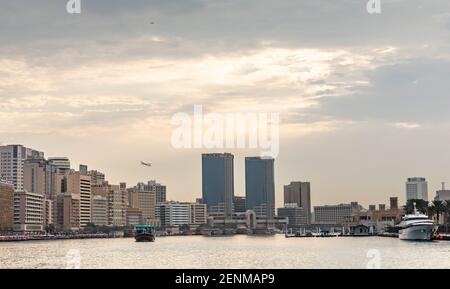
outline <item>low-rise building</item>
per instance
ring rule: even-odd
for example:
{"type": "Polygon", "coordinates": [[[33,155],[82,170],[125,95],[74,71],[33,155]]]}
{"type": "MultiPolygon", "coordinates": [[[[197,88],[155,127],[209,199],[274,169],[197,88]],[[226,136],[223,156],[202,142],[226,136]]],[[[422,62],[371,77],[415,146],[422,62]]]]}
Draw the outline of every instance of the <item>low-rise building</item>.
{"type": "Polygon", "coordinates": [[[289,204],[285,204],[284,208],[278,208],[278,213],[277,211],[279,217],[288,218],[288,226],[292,228],[294,228],[308,225],[308,221],[304,208],[298,206],[297,203],[291,203],[289,204]]]}
{"type": "Polygon", "coordinates": [[[44,199],[44,195],[40,194],[32,193],[24,191],[16,191],[14,194],[14,230],[22,232],[39,232],[44,231],[44,212],[45,208],[44,199]]]}
{"type": "Polygon", "coordinates": [[[208,215],[207,210],[207,206],[206,204],[196,203],[190,203],[190,225],[202,225],[207,223],[207,219],[208,215]]]}
{"type": "Polygon", "coordinates": [[[394,197],[390,197],[390,205],[389,209],[386,209],[386,205],[380,204],[377,210],[375,205],[370,205],[368,210],[363,209],[358,211],[354,211],[351,217],[346,221],[345,226],[349,232],[353,231],[356,227],[361,228],[364,226],[370,229],[375,232],[380,232],[384,231],[387,227],[391,227],[400,222],[403,216],[403,212],[398,206],[398,198],[394,197]]]}
{"type": "Polygon", "coordinates": [[[362,208],[357,202],[353,202],[350,204],[328,205],[324,206],[315,206],[314,209],[315,224],[343,225],[346,222],[358,211],[362,210],[362,208]]]}

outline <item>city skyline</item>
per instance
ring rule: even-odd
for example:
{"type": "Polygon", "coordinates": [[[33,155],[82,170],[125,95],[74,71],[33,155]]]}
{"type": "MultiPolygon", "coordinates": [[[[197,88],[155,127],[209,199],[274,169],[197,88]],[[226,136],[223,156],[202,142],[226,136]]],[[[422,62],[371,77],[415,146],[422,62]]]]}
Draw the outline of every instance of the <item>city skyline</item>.
{"type": "MultiPolygon", "coordinates": [[[[450,181],[450,157],[448,153],[450,121],[447,110],[450,105],[448,77],[450,58],[448,41],[450,34],[449,2],[445,0],[427,2],[416,0],[391,1],[383,4],[383,13],[376,15],[367,14],[366,1],[307,1],[285,0],[276,2],[264,0],[246,2],[186,0],[175,5],[167,2],[138,0],[125,4],[120,1],[84,1],[81,14],[68,14],[64,2],[19,0],[6,2],[0,13],[2,36],[0,43],[0,143],[21,143],[56,156],[69,156],[73,164],[88,163],[91,167],[105,172],[112,183],[157,179],[168,186],[173,200],[192,200],[201,195],[200,154],[225,150],[175,149],[171,143],[171,134],[175,128],[170,122],[173,115],[181,112],[191,114],[195,105],[202,105],[206,112],[223,114],[239,111],[274,112],[280,115],[280,148],[275,163],[276,207],[282,207],[283,186],[294,180],[311,182],[312,186],[312,205],[344,203],[357,200],[366,206],[395,195],[405,202],[404,180],[413,176],[427,176],[430,193],[438,190],[442,181],[450,181]],[[155,166],[144,170],[139,161],[151,161],[155,166]]],[[[235,195],[245,195],[245,156],[258,155],[259,149],[226,149],[235,156],[235,195]]]]}
{"type": "MultiPolygon", "coordinates": [[[[106,170],[95,168],[92,171],[87,169],[91,167],[84,162],[77,167],[71,161],[70,157],[55,156],[49,155],[44,151],[34,149],[22,144],[8,144],[2,146],[10,151],[13,146],[18,146],[22,148],[21,152],[27,152],[31,158],[29,159],[27,167],[22,164],[25,170],[29,165],[29,169],[33,168],[33,163],[45,166],[48,162],[53,163],[56,169],[70,170],[74,173],[79,173],[83,170],[86,170],[83,174],[90,176],[92,180],[92,184],[102,185],[103,180],[110,184],[124,184],[136,183],[138,188],[147,191],[145,188],[157,185],[163,188],[162,192],[164,200],[166,199],[166,190],[167,185],[159,179],[146,178],[147,184],[143,183],[144,179],[141,179],[136,182],[127,182],[129,180],[111,181],[106,170]],[[162,186],[159,182],[164,183],[162,186]]],[[[368,208],[372,205],[376,204],[380,204],[380,200],[369,203],[361,202],[357,199],[335,202],[327,201],[323,203],[313,203],[315,191],[310,188],[315,186],[308,181],[296,179],[291,180],[287,183],[282,185],[282,191],[277,191],[276,169],[274,169],[277,162],[276,159],[260,157],[245,156],[243,161],[246,168],[243,176],[245,180],[248,169],[247,163],[250,161],[271,161],[270,170],[274,175],[275,189],[275,208],[283,208],[285,204],[290,204],[292,203],[290,194],[286,195],[286,189],[294,184],[306,184],[308,196],[306,210],[309,206],[313,207],[319,205],[325,206],[347,204],[356,201],[368,208]],[[285,200],[289,197],[289,201],[285,200]]],[[[223,162],[224,166],[226,162],[229,170],[231,170],[231,175],[228,181],[221,180],[225,182],[232,182],[224,187],[231,187],[231,195],[235,197],[247,197],[246,189],[244,187],[244,192],[240,194],[236,193],[235,184],[235,155],[226,152],[224,153],[202,153],[200,157],[202,164],[202,169],[199,173],[200,182],[204,182],[206,177],[211,174],[211,168],[217,165],[217,161],[223,162]],[[209,158],[209,163],[204,162],[209,158]]],[[[406,197],[410,195],[410,182],[418,180],[427,183],[427,177],[415,177],[406,177],[403,187],[404,191],[398,194],[393,194],[388,197],[396,196],[399,200],[405,199],[399,203],[406,203],[406,200],[413,197],[406,197]]],[[[441,188],[429,191],[426,185],[426,193],[424,200],[430,201],[434,199],[435,195],[438,196],[440,191],[447,193],[445,189],[445,182],[440,182],[441,188]]],[[[167,196],[167,201],[186,202],[190,202],[205,196],[205,191],[193,196],[193,198],[179,199],[172,197],[170,193],[167,196]]],[[[223,174],[224,176],[230,172],[219,171],[212,170],[215,180],[223,174]]],[[[255,178],[262,182],[261,176],[255,178]]],[[[416,197],[420,200],[421,196],[416,197]]],[[[255,175],[253,171],[252,178],[255,175]]],[[[224,205],[220,203],[219,207],[224,205]]],[[[6,181],[2,178],[1,181],[6,181]]]]}

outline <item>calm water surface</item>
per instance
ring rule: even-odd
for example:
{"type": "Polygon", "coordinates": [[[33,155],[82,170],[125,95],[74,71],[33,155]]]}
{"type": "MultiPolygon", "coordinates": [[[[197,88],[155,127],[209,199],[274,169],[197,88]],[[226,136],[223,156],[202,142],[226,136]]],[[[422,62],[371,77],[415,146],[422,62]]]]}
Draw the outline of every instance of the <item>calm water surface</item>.
{"type": "Polygon", "coordinates": [[[133,239],[104,239],[82,240],[46,241],[15,243],[0,243],[0,268],[66,268],[75,260],[82,268],[237,268],[366,268],[368,264],[378,258],[381,268],[450,268],[450,242],[411,242],[390,238],[369,237],[365,238],[286,238],[282,235],[270,236],[252,236],[239,235],[227,237],[211,237],[195,236],[158,238],[155,243],[135,243],[133,239]]]}

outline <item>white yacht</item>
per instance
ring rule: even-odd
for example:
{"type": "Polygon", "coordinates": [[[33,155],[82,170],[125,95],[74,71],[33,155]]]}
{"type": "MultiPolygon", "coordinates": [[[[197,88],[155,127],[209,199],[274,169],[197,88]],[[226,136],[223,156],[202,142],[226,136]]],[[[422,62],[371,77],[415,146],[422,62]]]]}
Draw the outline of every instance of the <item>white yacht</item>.
{"type": "Polygon", "coordinates": [[[434,231],[434,222],[425,215],[418,212],[416,208],[416,204],[414,202],[414,214],[408,215],[404,217],[402,222],[397,226],[400,227],[399,234],[399,239],[404,240],[419,240],[428,241],[432,240],[434,231]]]}

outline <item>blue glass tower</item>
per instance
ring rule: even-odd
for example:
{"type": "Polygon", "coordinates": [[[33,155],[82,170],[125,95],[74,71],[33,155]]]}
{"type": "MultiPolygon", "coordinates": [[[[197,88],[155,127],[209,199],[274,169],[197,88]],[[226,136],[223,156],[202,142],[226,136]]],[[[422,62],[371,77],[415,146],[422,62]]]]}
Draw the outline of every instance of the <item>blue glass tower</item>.
{"type": "Polygon", "coordinates": [[[255,210],[257,216],[269,219],[273,219],[275,212],[275,195],[274,172],[274,158],[248,157],[245,160],[245,180],[247,209],[255,210]]]}
{"type": "Polygon", "coordinates": [[[227,218],[231,218],[233,211],[234,189],[234,155],[227,153],[222,154],[202,154],[202,193],[203,203],[207,204],[208,210],[211,213],[223,214],[227,218]]]}

